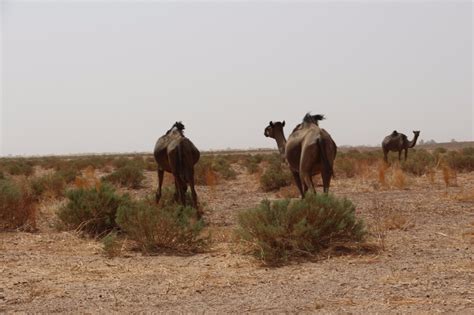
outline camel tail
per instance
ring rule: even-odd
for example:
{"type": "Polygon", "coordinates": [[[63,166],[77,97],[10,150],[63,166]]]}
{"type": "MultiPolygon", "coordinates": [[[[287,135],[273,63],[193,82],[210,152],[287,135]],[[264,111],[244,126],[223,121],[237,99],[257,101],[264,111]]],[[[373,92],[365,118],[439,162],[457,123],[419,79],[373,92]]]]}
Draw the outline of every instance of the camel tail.
{"type": "Polygon", "coordinates": [[[332,164],[329,161],[329,159],[326,150],[325,144],[325,140],[321,138],[317,140],[321,155],[321,159],[323,164],[323,168],[328,171],[329,175],[332,176],[334,175],[334,172],[332,164]]]}
{"type": "Polygon", "coordinates": [[[184,168],[184,159],[183,150],[181,144],[177,146],[177,157],[176,164],[177,174],[181,181],[182,181],[185,183],[187,182],[186,177],[186,172],[184,168]]]}

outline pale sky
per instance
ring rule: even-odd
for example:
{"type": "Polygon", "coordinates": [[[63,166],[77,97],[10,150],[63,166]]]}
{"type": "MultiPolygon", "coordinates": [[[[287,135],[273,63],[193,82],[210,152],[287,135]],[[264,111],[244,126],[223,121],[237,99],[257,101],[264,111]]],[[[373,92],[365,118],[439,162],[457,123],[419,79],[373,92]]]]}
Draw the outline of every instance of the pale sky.
{"type": "Polygon", "coordinates": [[[359,1],[344,2],[228,1],[211,2],[115,1],[43,1],[23,2],[2,0],[1,5],[1,136],[0,155],[20,155],[152,151],[156,140],[176,121],[184,121],[187,136],[202,150],[217,149],[276,148],[275,141],[264,137],[263,132],[269,121],[287,120],[286,137],[307,111],[328,116],[320,125],[330,132],[338,145],[379,145],[383,138],[395,129],[412,137],[412,130],[421,130],[421,139],[473,141],[473,4],[469,1],[395,1],[391,2],[359,1]]]}

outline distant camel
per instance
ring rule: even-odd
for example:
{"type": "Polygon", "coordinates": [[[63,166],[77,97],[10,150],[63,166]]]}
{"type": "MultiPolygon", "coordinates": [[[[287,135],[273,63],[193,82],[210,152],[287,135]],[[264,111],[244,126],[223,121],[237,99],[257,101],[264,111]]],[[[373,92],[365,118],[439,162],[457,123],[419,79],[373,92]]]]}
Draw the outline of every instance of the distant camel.
{"type": "Polygon", "coordinates": [[[395,129],[389,136],[385,137],[382,143],[382,147],[384,155],[385,162],[388,162],[388,155],[389,151],[398,152],[399,162],[401,159],[401,153],[404,149],[405,153],[405,161],[407,160],[407,156],[408,148],[413,148],[415,145],[421,131],[413,131],[415,137],[410,141],[408,141],[407,136],[401,133],[398,133],[395,129]]]}
{"type": "Polygon", "coordinates": [[[154,156],[158,166],[158,188],[156,194],[156,202],[158,203],[161,197],[162,185],[165,171],[173,174],[176,188],[175,199],[180,200],[183,205],[186,205],[186,194],[188,183],[190,187],[192,195],[192,206],[198,210],[198,216],[202,217],[202,212],[198,209],[197,196],[195,189],[194,176],[194,165],[199,161],[200,155],[199,151],[189,139],[184,136],[183,131],[186,127],[180,122],[176,122],[171,129],[167,131],[165,135],[159,138],[154,149],[154,156]]]}
{"type": "Polygon", "coordinates": [[[333,165],[337,150],[337,146],[327,131],[319,128],[318,121],[324,119],[323,115],[312,115],[307,114],[304,119],[303,123],[296,126],[287,142],[284,135],[283,128],[286,122],[271,122],[265,129],[264,136],[272,138],[276,140],[280,153],[288,162],[296,184],[303,199],[308,187],[315,191],[312,181],[312,176],[321,173],[323,181],[324,192],[328,192],[331,178],[333,171],[333,165]]]}

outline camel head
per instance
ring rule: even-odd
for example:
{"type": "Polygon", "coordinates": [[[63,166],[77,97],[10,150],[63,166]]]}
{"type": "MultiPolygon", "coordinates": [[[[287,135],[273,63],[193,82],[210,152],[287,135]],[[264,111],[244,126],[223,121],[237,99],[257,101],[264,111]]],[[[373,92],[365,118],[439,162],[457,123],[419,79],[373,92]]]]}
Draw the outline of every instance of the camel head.
{"type": "Polygon", "coordinates": [[[420,131],[413,131],[414,135],[418,137],[420,133],[420,131]]]}
{"type": "Polygon", "coordinates": [[[285,125],[285,121],[281,122],[275,122],[270,121],[268,126],[265,128],[264,133],[265,137],[275,138],[275,131],[279,129],[281,129],[282,132],[285,125]]]}

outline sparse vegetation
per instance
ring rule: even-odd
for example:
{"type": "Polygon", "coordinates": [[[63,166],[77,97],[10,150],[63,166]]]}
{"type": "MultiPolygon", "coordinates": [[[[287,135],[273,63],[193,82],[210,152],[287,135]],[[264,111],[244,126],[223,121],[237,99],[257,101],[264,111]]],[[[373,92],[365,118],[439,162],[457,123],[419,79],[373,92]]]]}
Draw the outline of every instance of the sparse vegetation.
{"type": "Polygon", "coordinates": [[[66,184],[66,181],[63,176],[61,172],[56,172],[56,173],[34,178],[31,181],[31,187],[35,195],[39,197],[43,196],[47,194],[50,197],[58,197],[63,195],[66,184]]]}
{"type": "Polygon", "coordinates": [[[401,169],[406,172],[414,175],[419,176],[426,174],[430,169],[436,165],[436,160],[434,155],[423,149],[419,149],[417,150],[413,150],[413,152],[410,152],[409,158],[401,163],[401,169]]]}
{"type": "Polygon", "coordinates": [[[204,225],[203,221],[195,219],[197,216],[196,209],[173,204],[167,204],[161,207],[157,206],[152,199],[147,199],[120,206],[117,213],[117,221],[119,225],[127,234],[130,238],[138,243],[142,251],[147,252],[151,252],[166,249],[170,249],[182,251],[194,251],[202,247],[203,242],[199,237],[201,231],[204,225]]]}
{"type": "Polygon", "coordinates": [[[13,229],[27,226],[26,229],[35,229],[36,225],[36,209],[35,204],[36,200],[29,187],[28,182],[24,181],[19,181],[19,182],[9,179],[0,179],[0,229],[13,229]]]}
{"type": "Polygon", "coordinates": [[[142,182],[145,177],[143,173],[143,169],[136,163],[132,162],[124,165],[120,167],[115,171],[111,174],[103,178],[104,181],[118,184],[122,186],[127,187],[134,189],[140,188],[142,182]]]}
{"type": "Polygon", "coordinates": [[[219,178],[230,180],[236,178],[237,174],[232,168],[230,163],[226,157],[222,156],[202,156],[197,164],[196,164],[194,169],[195,173],[195,178],[196,184],[201,185],[207,185],[211,186],[216,184],[219,178]]]}
{"type": "Polygon", "coordinates": [[[276,154],[272,158],[268,160],[269,165],[261,176],[260,179],[260,185],[264,191],[273,191],[289,185],[292,183],[292,176],[287,165],[284,164],[280,156],[276,154]]]}
{"type": "Polygon", "coordinates": [[[117,227],[115,220],[116,212],[119,207],[130,203],[130,198],[126,195],[121,196],[116,193],[113,187],[107,184],[103,184],[96,187],[71,189],[65,193],[68,200],[67,204],[60,209],[58,215],[64,224],[66,228],[79,230],[91,235],[99,235],[108,232],[117,227]]]}
{"type": "Polygon", "coordinates": [[[336,242],[359,242],[363,240],[366,233],[363,222],[355,217],[355,207],[348,199],[339,199],[331,195],[319,194],[321,195],[308,194],[305,199],[293,201],[285,200],[272,202],[265,200],[256,209],[250,209],[240,213],[238,220],[239,225],[237,233],[251,248],[254,254],[267,264],[276,264],[284,262],[295,256],[306,256],[314,254],[336,242]]]}

